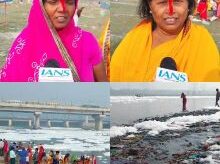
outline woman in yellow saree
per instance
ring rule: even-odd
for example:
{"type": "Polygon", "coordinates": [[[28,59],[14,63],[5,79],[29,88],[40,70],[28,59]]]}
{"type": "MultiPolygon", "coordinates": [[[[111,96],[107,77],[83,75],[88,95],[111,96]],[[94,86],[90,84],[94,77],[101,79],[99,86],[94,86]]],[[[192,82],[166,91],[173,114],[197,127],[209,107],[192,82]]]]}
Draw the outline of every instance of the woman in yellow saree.
{"type": "Polygon", "coordinates": [[[170,57],[174,59],[176,63],[178,71],[185,72],[188,76],[189,82],[220,81],[219,57],[219,53],[213,39],[209,33],[204,27],[191,23],[188,15],[192,14],[195,8],[195,1],[187,0],[174,0],[173,2],[170,0],[142,0],[139,7],[139,13],[141,17],[146,18],[126,35],[126,36],[115,51],[112,57],[111,64],[111,76],[110,77],[112,82],[142,82],[147,81],[151,82],[155,80],[156,68],[160,66],[162,59],[166,57],[170,57]]]}

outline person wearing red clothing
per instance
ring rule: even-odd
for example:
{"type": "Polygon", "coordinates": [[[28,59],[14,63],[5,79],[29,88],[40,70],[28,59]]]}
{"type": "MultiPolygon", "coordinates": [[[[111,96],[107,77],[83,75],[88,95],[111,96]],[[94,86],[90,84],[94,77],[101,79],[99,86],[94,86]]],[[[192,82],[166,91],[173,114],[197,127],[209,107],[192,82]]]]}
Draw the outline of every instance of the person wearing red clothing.
{"type": "Polygon", "coordinates": [[[207,15],[208,9],[208,5],[207,0],[200,0],[200,1],[197,7],[197,11],[199,12],[200,18],[201,20],[205,20],[205,22],[208,18],[208,13],[207,15]]]}
{"type": "Polygon", "coordinates": [[[41,164],[42,159],[45,151],[42,145],[40,145],[38,155],[38,164],[41,164]]]}
{"type": "Polygon", "coordinates": [[[182,111],[185,112],[186,110],[186,106],[187,100],[186,95],[182,92],[181,96],[182,100],[182,111]]]}
{"type": "Polygon", "coordinates": [[[29,164],[33,163],[32,162],[32,154],[33,156],[32,152],[32,148],[30,144],[29,144],[27,149],[29,161],[29,164]]]}
{"type": "Polygon", "coordinates": [[[93,155],[92,154],[91,160],[91,164],[97,164],[96,157],[93,155]]]}
{"type": "Polygon", "coordinates": [[[3,148],[4,160],[5,164],[8,164],[9,159],[8,161],[9,146],[7,140],[3,139],[4,144],[3,148]]]}

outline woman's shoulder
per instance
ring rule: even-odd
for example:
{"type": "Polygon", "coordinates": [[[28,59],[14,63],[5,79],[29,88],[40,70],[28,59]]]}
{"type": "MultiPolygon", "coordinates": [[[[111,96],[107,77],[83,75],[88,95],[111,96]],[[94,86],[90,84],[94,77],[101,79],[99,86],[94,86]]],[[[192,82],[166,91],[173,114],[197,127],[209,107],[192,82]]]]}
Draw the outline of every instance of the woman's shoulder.
{"type": "Polygon", "coordinates": [[[97,39],[96,39],[95,35],[94,35],[90,32],[80,28],[80,27],[75,28],[75,31],[74,31],[72,44],[74,48],[79,47],[80,47],[80,49],[88,50],[88,46],[82,46],[84,45],[89,45],[90,49],[93,47],[97,47],[98,43],[97,39]],[[81,46],[79,46],[80,44],[81,46]]]}
{"type": "Polygon", "coordinates": [[[147,31],[151,31],[151,21],[146,19],[141,20],[133,29],[132,28],[130,32],[133,32],[144,31],[142,30],[147,31]]]}
{"type": "Polygon", "coordinates": [[[95,41],[96,43],[97,39],[94,34],[86,30],[84,30],[80,28],[78,29],[80,30],[82,34],[82,38],[88,41],[88,40],[91,41],[95,41]]]}
{"type": "Polygon", "coordinates": [[[81,46],[84,51],[87,52],[86,54],[90,53],[88,54],[92,55],[98,53],[99,55],[100,51],[100,47],[97,39],[95,35],[92,33],[88,31],[81,29],[82,36],[81,43],[83,45],[87,45],[85,46],[81,46]]]}
{"type": "Polygon", "coordinates": [[[151,25],[151,20],[144,19],[142,20],[134,27],[138,29],[143,28],[149,28],[151,25]]]}
{"type": "Polygon", "coordinates": [[[196,43],[200,43],[197,45],[199,45],[204,48],[203,45],[205,46],[209,45],[210,48],[210,45],[213,45],[213,47],[216,47],[216,45],[214,41],[213,37],[206,27],[204,27],[204,26],[192,23],[191,30],[191,32],[189,34],[190,37],[189,38],[192,42],[196,43]]]}
{"type": "Polygon", "coordinates": [[[145,33],[151,32],[151,21],[145,19],[143,20],[142,20],[134,27],[126,34],[130,36],[131,35],[140,35],[144,33],[147,34],[145,33]]]}
{"type": "Polygon", "coordinates": [[[205,34],[208,35],[210,35],[209,31],[207,30],[208,29],[203,26],[204,25],[200,25],[193,23],[191,24],[192,28],[192,32],[195,34],[205,36],[205,34]]]}

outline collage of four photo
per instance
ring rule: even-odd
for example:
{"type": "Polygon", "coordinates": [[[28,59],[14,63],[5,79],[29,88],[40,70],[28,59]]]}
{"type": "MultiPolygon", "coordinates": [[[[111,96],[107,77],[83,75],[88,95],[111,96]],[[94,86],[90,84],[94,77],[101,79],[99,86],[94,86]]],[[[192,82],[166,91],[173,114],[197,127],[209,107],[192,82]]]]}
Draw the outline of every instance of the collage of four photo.
{"type": "Polygon", "coordinates": [[[150,164],[220,164],[220,109],[219,104],[220,90],[220,0],[215,0],[0,0],[0,164],[150,164]]]}

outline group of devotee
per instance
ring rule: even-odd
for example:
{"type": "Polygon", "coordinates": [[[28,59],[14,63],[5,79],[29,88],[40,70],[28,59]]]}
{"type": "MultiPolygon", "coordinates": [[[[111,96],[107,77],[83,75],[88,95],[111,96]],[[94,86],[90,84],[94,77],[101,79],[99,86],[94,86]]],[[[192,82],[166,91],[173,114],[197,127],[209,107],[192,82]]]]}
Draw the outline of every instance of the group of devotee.
{"type": "Polygon", "coordinates": [[[26,145],[21,142],[12,142],[11,144],[5,139],[0,139],[0,156],[2,156],[5,164],[56,164],[97,164],[96,158],[93,154],[91,157],[82,155],[81,157],[76,156],[78,155],[67,153],[63,156],[59,150],[53,151],[55,150],[49,150],[48,154],[43,145],[38,145],[37,147],[33,148],[32,144],[30,143],[26,145]]]}
{"type": "MultiPolygon", "coordinates": [[[[198,0],[197,3],[197,11],[196,9],[194,15],[199,15],[200,20],[204,23],[206,23],[208,21],[212,21],[216,20],[220,18],[220,0],[198,0]]],[[[194,21],[196,20],[195,18],[194,21]]]]}

